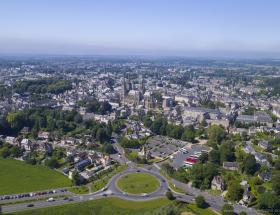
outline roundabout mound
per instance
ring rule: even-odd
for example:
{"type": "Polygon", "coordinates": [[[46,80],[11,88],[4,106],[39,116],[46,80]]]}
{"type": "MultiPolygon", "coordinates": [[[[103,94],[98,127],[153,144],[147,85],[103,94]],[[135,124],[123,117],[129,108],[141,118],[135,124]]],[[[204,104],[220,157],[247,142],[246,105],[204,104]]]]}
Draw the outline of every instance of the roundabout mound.
{"type": "Polygon", "coordinates": [[[132,194],[146,194],[154,192],[160,187],[160,183],[158,179],[154,176],[147,173],[130,173],[123,176],[117,181],[117,185],[120,190],[127,193],[132,194]]]}

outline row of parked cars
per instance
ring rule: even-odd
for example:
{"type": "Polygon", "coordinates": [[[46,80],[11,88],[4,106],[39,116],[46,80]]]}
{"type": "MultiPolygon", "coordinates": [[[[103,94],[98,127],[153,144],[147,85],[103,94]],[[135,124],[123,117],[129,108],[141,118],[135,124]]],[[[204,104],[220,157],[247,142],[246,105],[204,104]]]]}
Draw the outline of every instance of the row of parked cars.
{"type": "MultiPolygon", "coordinates": [[[[2,200],[6,200],[19,199],[33,197],[38,196],[42,196],[47,195],[54,194],[58,192],[57,190],[53,190],[49,191],[45,191],[33,193],[29,193],[19,194],[12,195],[0,196],[0,201],[2,200]]],[[[63,189],[59,190],[59,191],[63,193],[67,191],[67,189],[63,189]]]]}

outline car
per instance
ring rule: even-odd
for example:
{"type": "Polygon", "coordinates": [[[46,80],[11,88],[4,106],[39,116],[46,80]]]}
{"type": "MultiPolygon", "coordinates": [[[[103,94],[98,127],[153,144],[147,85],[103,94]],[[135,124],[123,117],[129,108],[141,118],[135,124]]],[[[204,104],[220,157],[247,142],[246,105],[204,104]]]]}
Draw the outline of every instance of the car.
{"type": "Polygon", "coordinates": [[[46,202],[51,202],[55,201],[54,198],[50,198],[46,200],[48,201],[46,202]]]}
{"type": "Polygon", "coordinates": [[[34,207],[34,204],[28,204],[27,207],[34,207]]]}
{"type": "Polygon", "coordinates": [[[108,195],[104,193],[103,196],[107,197],[106,196],[108,195]]]}
{"type": "Polygon", "coordinates": [[[62,200],[69,200],[69,197],[66,197],[62,200]]]}
{"type": "Polygon", "coordinates": [[[74,200],[71,198],[68,199],[69,202],[74,200]]]}

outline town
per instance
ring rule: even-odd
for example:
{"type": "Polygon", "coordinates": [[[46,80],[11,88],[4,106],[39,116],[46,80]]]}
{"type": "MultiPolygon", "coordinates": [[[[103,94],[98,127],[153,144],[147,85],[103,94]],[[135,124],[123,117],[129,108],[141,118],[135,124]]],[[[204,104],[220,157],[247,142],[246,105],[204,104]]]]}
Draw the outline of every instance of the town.
{"type": "MultiPolygon", "coordinates": [[[[81,195],[85,194],[105,197],[109,195],[124,196],[129,200],[140,198],[147,199],[164,195],[187,202],[198,202],[199,197],[203,196],[203,205],[208,204],[212,210],[221,211],[223,207],[231,207],[240,214],[256,214],[279,208],[280,180],[280,61],[236,60],[195,60],[186,58],[168,59],[90,57],[47,57],[25,57],[15,58],[1,57],[0,62],[0,108],[1,112],[0,131],[0,168],[0,183],[2,188],[2,178],[13,176],[12,169],[4,164],[6,160],[17,164],[50,169],[69,181],[53,186],[63,191],[45,192],[48,197],[58,196],[57,192],[71,195],[75,193],[81,195]],[[136,191],[134,186],[121,188],[121,180],[139,172],[156,178],[161,182],[159,188],[136,191]],[[130,197],[130,193],[142,195],[130,197]]],[[[49,190],[47,186],[28,188],[23,186],[21,190],[14,187],[0,189],[0,203],[4,212],[11,212],[36,205],[29,203],[35,195],[34,191],[49,190]],[[27,198],[29,202],[16,204],[8,204],[21,198],[27,198]],[[24,196],[19,193],[29,193],[24,196]]],[[[63,202],[76,201],[75,197],[65,197],[63,202]]],[[[63,204],[52,199],[45,204],[63,204]]]]}

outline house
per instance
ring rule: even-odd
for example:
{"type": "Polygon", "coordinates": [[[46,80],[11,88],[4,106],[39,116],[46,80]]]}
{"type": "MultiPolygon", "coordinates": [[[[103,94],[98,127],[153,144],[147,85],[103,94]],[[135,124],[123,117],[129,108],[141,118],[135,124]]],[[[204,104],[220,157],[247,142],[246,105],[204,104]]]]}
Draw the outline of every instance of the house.
{"type": "Polygon", "coordinates": [[[25,149],[26,151],[30,151],[33,150],[33,146],[32,142],[28,139],[24,138],[20,143],[21,147],[25,149]]]}
{"type": "Polygon", "coordinates": [[[271,178],[271,173],[269,172],[263,172],[259,174],[258,175],[258,176],[261,180],[265,182],[270,180],[271,178]]]}
{"type": "Polygon", "coordinates": [[[252,192],[251,191],[247,191],[245,190],[243,194],[243,196],[239,203],[243,205],[247,205],[252,202],[256,199],[252,192]]]}
{"type": "Polygon", "coordinates": [[[38,135],[39,140],[40,139],[44,139],[45,140],[49,139],[50,135],[50,133],[48,132],[39,132],[38,135]]]}
{"type": "Polygon", "coordinates": [[[262,141],[259,141],[258,146],[259,146],[263,149],[269,151],[272,149],[272,148],[268,141],[264,140],[260,140],[262,141]]]}
{"type": "Polygon", "coordinates": [[[253,148],[250,144],[247,144],[244,148],[243,150],[247,153],[249,154],[253,154],[255,152],[253,148]]]}
{"type": "Polygon", "coordinates": [[[17,141],[15,137],[9,136],[8,135],[5,139],[5,142],[12,145],[17,145],[17,141]]]}
{"type": "Polygon", "coordinates": [[[265,165],[269,166],[270,165],[268,160],[267,159],[265,155],[258,152],[255,153],[255,158],[257,162],[263,165],[265,165]]]}
{"type": "Polygon", "coordinates": [[[87,166],[91,164],[91,160],[87,158],[88,159],[81,160],[83,161],[79,161],[76,165],[75,163],[75,168],[77,171],[81,171],[87,166]]]}
{"type": "Polygon", "coordinates": [[[214,176],[214,177],[211,183],[211,189],[215,190],[219,190],[223,191],[225,189],[225,185],[222,177],[220,176],[214,176]]]}
{"type": "Polygon", "coordinates": [[[239,163],[237,162],[223,162],[223,168],[229,170],[238,170],[239,168],[239,163]]]}

